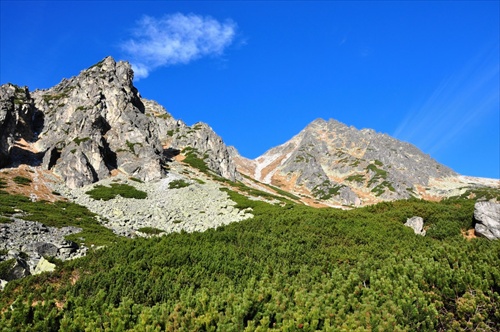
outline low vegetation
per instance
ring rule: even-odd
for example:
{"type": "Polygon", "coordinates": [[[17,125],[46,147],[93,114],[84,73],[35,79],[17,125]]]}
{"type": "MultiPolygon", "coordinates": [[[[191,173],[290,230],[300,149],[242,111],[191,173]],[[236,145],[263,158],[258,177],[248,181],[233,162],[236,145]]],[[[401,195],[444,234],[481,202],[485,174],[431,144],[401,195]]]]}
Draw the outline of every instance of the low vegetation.
{"type": "Polygon", "coordinates": [[[342,189],[343,185],[334,184],[330,181],[329,180],[325,180],[324,182],[314,187],[311,191],[312,195],[317,198],[321,200],[328,200],[332,198],[333,196],[337,196],[340,192],[340,189],[342,189]]]}
{"type": "Polygon", "coordinates": [[[178,189],[182,188],[187,187],[191,184],[182,179],[176,179],[178,180],[174,180],[169,183],[169,189],[178,189]]]}
{"type": "Polygon", "coordinates": [[[361,174],[357,174],[349,176],[344,180],[351,182],[363,183],[365,180],[365,176],[361,174]]]}
{"type": "MultiPolygon", "coordinates": [[[[206,173],[210,170],[209,169],[205,161],[199,157],[199,152],[195,149],[190,147],[187,147],[181,151],[185,155],[185,159],[182,161],[185,163],[205,173],[206,173]]],[[[204,159],[209,156],[204,155],[204,159]]]]}
{"type": "Polygon", "coordinates": [[[144,233],[144,234],[153,235],[157,235],[163,233],[164,233],[164,231],[160,229],[152,227],[141,227],[143,228],[139,228],[138,231],[144,233]]]}
{"type": "Polygon", "coordinates": [[[370,186],[375,183],[382,179],[384,180],[387,179],[387,171],[384,170],[377,167],[376,165],[378,165],[381,163],[377,163],[375,164],[371,164],[366,167],[366,170],[369,171],[373,172],[374,174],[370,180],[369,179],[368,185],[370,186]]]}
{"type": "Polygon", "coordinates": [[[15,176],[13,179],[13,180],[16,184],[24,186],[28,185],[32,183],[32,180],[28,178],[21,176],[15,176]]]}
{"type": "Polygon", "coordinates": [[[77,137],[72,140],[78,145],[87,141],[90,140],[90,137],[86,137],[82,138],[77,137]]]}
{"type": "Polygon", "coordinates": [[[330,209],[316,209],[292,203],[282,206],[251,200],[233,191],[228,192],[239,208],[253,207],[255,218],[201,233],[176,233],[157,238],[121,242],[90,254],[84,258],[67,262],[54,273],[30,277],[9,283],[0,298],[0,325],[9,330],[187,330],[191,331],[212,330],[238,331],[277,330],[383,330],[398,331],[471,330],[496,331],[500,326],[500,256],[500,242],[483,239],[465,240],[456,230],[471,228],[474,201],[461,199],[447,200],[440,203],[422,201],[416,199],[379,204],[349,211],[330,209]],[[429,237],[417,236],[402,223],[414,214],[424,217],[429,237]]]}
{"type": "Polygon", "coordinates": [[[6,220],[10,221],[10,217],[15,215],[19,218],[26,220],[39,222],[47,226],[56,227],[75,226],[83,229],[80,233],[69,235],[66,238],[77,243],[84,243],[88,245],[108,245],[117,241],[117,236],[110,230],[101,225],[96,219],[94,214],[84,207],[67,201],[58,201],[51,203],[44,201],[33,202],[27,197],[20,195],[12,195],[0,190],[0,218],[5,218],[0,220],[6,220]]]}
{"type": "Polygon", "coordinates": [[[105,201],[116,198],[119,195],[124,198],[128,198],[143,199],[147,198],[147,193],[139,190],[132,186],[127,184],[112,183],[109,187],[101,185],[96,185],[93,189],[86,192],[87,195],[96,200],[103,200],[105,201]]]}

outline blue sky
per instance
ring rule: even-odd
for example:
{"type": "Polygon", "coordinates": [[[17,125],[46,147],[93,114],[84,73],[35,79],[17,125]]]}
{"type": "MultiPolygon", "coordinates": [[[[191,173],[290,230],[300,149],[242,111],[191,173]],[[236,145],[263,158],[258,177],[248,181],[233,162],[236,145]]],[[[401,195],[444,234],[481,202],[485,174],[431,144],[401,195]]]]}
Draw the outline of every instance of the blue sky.
{"type": "Polygon", "coordinates": [[[198,121],[206,122],[230,145],[234,145],[244,157],[255,158],[270,148],[285,142],[316,118],[332,118],[359,129],[370,128],[414,144],[440,162],[465,175],[500,178],[499,17],[499,1],[359,2],[231,2],[93,1],[1,1],[0,9],[0,84],[11,82],[34,89],[50,87],[110,55],[116,59],[130,61],[136,69],[136,85],[143,97],[158,101],[174,116],[190,125],[198,121]]]}

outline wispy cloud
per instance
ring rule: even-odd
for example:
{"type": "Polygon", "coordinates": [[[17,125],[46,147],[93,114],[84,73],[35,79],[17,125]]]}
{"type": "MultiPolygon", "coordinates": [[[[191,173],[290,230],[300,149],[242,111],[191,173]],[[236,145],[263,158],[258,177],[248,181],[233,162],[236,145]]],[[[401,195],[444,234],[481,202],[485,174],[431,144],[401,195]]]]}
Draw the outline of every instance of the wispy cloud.
{"type": "Polygon", "coordinates": [[[211,17],[192,14],[186,15],[177,12],[177,14],[167,15],[159,19],[145,15],[138,23],[133,31],[133,37],[121,44],[121,48],[130,58],[136,79],[147,77],[151,71],[159,67],[188,63],[204,56],[215,55],[221,55],[226,47],[233,42],[236,32],[236,24],[230,20],[220,22],[211,17]]]}
{"type": "Polygon", "coordinates": [[[458,137],[468,132],[468,127],[475,127],[485,118],[498,110],[500,101],[499,90],[499,77],[500,69],[495,52],[486,52],[475,59],[459,72],[443,80],[430,97],[423,103],[415,107],[400,124],[392,136],[414,143],[420,148],[428,153],[433,154],[438,152],[447,146],[458,137]]]}

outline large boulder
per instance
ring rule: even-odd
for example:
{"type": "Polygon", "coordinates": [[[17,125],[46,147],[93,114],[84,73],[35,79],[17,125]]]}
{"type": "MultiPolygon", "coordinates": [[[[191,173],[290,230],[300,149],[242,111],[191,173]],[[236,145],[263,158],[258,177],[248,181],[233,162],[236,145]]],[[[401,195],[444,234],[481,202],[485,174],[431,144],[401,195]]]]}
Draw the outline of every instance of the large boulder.
{"type": "Polygon", "coordinates": [[[423,228],[424,222],[423,218],[418,216],[414,216],[412,217],[407,219],[406,223],[404,225],[413,229],[414,233],[418,235],[425,236],[426,232],[423,228]]]}
{"type": "Polygon", "coordinates": [[[2,271],[2,275],[0,277],[2,280],[9,281],[22,278],[26,276],[30,275],[30,268],[26,261],[20,257],[16,257],[5,262],[8,266],[2,271]]]}
{"type": "Polygon", "coordinates": [[[483,236],[491,240],[500,239],[500,203],[494,202],[482,201],[484,202],[477,202],[474,207],[474,219],[476,220],[475,231],[477,235],[483,236]]]}

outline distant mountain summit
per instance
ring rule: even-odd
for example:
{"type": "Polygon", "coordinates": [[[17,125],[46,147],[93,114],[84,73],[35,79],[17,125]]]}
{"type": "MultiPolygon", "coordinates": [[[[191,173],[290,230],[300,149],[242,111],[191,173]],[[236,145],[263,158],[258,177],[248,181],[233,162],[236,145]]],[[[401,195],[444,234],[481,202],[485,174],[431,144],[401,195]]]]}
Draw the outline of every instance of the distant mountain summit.
{"type": "Polygon", "coordinates": [[[320,202],[354,206],[369,204],[383,200],[390,200],[414,197],[440,196],[436,193],[428,193],[426,188],[435,180],[456,182],[458,174],[446,166],[440,164],[411,144],[400,141],[385,134],[378,133],[370,129],[359,130],[334,120],[317,119],[286,143],[271,149],[252,161],[235,154],[234,158],[240,172],[254,179],[320,202]]]}

